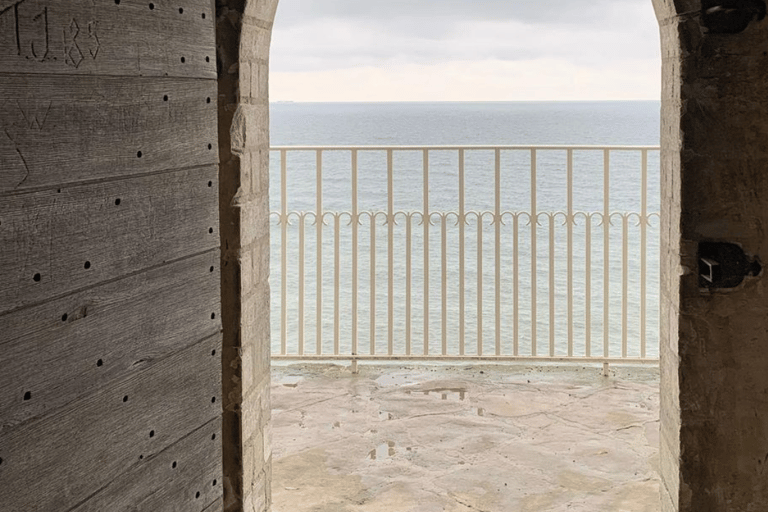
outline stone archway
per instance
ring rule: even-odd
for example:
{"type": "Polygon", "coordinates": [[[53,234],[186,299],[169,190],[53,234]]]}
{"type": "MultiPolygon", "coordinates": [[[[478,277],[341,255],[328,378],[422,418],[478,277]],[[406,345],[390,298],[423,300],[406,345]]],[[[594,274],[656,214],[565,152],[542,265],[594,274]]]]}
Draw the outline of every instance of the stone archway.
{"type": "MultiPolygon", "coordinates": [[[[762,170],[768,163],[768,109],[766,51],[768,41],[763,0],[734,0],[725,4],[716,0],[653,0],[660,26],[663,63],[662,114],[662,317],[661,321],[662,393],[662,511],[753,510],[768,499],[768,483],[760,476],[768,462],[768,377],[766,356],[768,296],[759,279],[749,278],[731,293],[700,289],[698,279],[698,246],[701,241],[738,243],[749,256],[768,253],[768,241],[763,234],[768,216],[768,180],[762,170]]],[[[269,129],[268,78],[270,37],[278,0],[217,0],[217,36],[219,67],[219,138],[221,161],[222,302],[224,311],[225,511],[263,511],[269,509],[271,468],[269,387],[268,186],[269,129]]]]}

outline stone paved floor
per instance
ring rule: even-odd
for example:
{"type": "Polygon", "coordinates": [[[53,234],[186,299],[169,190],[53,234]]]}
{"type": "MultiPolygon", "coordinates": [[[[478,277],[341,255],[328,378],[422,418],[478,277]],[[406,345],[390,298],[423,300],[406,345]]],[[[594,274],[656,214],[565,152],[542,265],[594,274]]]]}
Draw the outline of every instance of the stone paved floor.
{"type": "Polygon", "coordinates": [[[358,376],[338,365],[294,365],[273,367],[273,512],[402,512],[498,512],[502,511],[655,512],[659,509],[658,450],[658,368],[612,367],[610,377],[603,377],[598,367],[514,366],[361,366],[358,376]]]}

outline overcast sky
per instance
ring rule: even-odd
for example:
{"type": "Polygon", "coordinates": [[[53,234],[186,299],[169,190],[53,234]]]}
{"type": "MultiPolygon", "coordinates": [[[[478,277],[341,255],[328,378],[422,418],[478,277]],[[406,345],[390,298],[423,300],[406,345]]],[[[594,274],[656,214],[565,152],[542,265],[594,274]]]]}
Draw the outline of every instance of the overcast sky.
{"type": "Polygon", "coordinates": [[[658,99],[660,95],[660,63],[659,36],[651,0],[280,0],[273,32],[271,52],[270,91],[271,101],[482,101],[658,99]]]}

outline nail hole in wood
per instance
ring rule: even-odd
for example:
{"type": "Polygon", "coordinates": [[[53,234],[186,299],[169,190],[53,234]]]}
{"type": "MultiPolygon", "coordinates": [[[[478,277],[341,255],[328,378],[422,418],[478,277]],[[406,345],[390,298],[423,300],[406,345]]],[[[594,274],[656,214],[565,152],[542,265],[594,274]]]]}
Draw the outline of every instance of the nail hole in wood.
{"type": "Polygon", "coordinates": [[[33,280],[36,282],[40,282],[41,280],[41,274],[37,273],[33,276],[33,280]]]}
{"type": "Polygon", "coordinates": [[[123,397],[123,401],[124,403],[128,401],[128,397],[127,395],[123,397]]]}
{"type": "Polygon", "coordinates": [[[182,63],[185,63],[185,57],[181,57],[181,59],[180,59],[182,63]]]}
{"type": "Polygon", "coordinates": [[[0,456],[0,465],[2,465],[3,461],[3,460],[0,456]]]}
{"type": "Polygon", "coordinates": [[[116,5],[120,5],[120,1],[122,0],[114,0],[116,5]]]}
{"type": "Polygon", "coordinates": [[[153,431],[152,429],[149,434],[150,439],[151,438],[154,437],[155,433],[154,429],[153,431]]]}
{"type": "Polygon", "coordinates": [[[149,3],[149,8],[150,10],[154,10],[155,6],[154,3],[149,3]]]}
{"type": "Polygon", "coordinates": [[[211,319],[215,319],[216,316],[215,313],[211,313],[211,319]]]}
{"type": "Polygon", "coordinates": [[[214,266],[211,266],[209,270],[211,273],[214,272],[214,266]]]}
{"type": "Polygon", "coordinates": [[[198,492],[200,491],[196,492],[195,498],[198,499],[200,496],[200,492],[198,492]]]}
{"type": "Polygon", "coordinates": [[[210,57],[206,56],[206,57],[205,59],[208,64],[210,61],[210,57]]]}
{"type": "Polygon", "coordinates": [[[100,358],[97,362],[97,367],[99,367],[103,366],[103,360],[101,359],[100,358]]]}
{"type": "Polygon", "coordinates": [[[66,313],[62,315],[61,320],[62,322],[66,322],[68,317],[68,313],[67,315],[66,313]]]}
{"type": "Polygon", "coordinates": [[[59,189],[61,188],[57,189],[57,193],[61,193],[61,189],[59,189]]]}
{"type": "Polygon", "coordinates": [[[206,103],[210,104],[211,102],[211,98],[209,97],[207,98],[206,99],[206,103]]]}
{"type": "Polygon", "coordinates": [[[139,458],[141,460],[143,460],[144,456],[143,458],[143,455],[140,455],[139,458]]]}
{"type": "Polygon", "coordinates": [[[137,157],[140,158],[142,157],[142,152],[140,151],[137,152],[137,157]]]}
{"type": "Polygon", "coordinates": [[[212,483],[213,486],[216,486],[217,485],[217,481],[215,478],[212,483]]]}
{"type": "Polygon", "coordinates": [[[164,95],[163,100],[167,102],[168,100],[168,95],[164,95]]]}
{"type": "Polygon", "coordinates": [[[212,234],[213,232],[213,228],[211,228],[213,227],[209,228],[209,234],[212,234]]]}
{"type": "Polygon", "coordinates": [[[179,8],[179,14],[183,14],[184,10],[183,8],[179,8]]]}
{"type": "Polygon", "coordinates": [[[216,439],[216,435],[215,433],[213,434],[212,435],[211,439],[214,440],[216,439]]]}
{"type": "Polygon", "coordinates": [[[121,204],[121,199],[119,198],[118,197],[115,201],[115,205],[118,206],[121,204]]]}
{"type": "Polygon", "coordinates": [[[175,469],[177,467],[177,463],[175,460],[172,464],[172,468],[175,469]]]}
{"type": "Polygon", "coordinates": [[[212,350],[211,355],[214,356],[216,355],[216,350],[214,350],[216,349],[212,350]]]}
{"type": "Polygon", "coordinates": [[[215,403],[216,401],[216,397],[214,396],[213,398],[212,396],[211,403],[215,403]]]}
{"type": "Polygon", "coordinates": [[[208,149],[211,150],[212,148],[212,144],[208,144],[208,149]]]}
{"type": "Polygon", "coordinates": [[[32,392],[28,391],[26,392],[25,393],[23,398],[25,402],[31,399],[31,393],[32,392]]]}
{"type": "Polygon", "coordinates": [[[202,13],[202,19],[205,19],[206,18],[206,14],[204,13],[202,13]]]}
{"type": "Polygon", "coordinates": [[[209,181],[208,183],[208,187],[212,187],[212,181],[209,181]]]}
{"type": "Polygon", "coordinates": [[[84,264],[84,268],[86,269],[90,269],[91,265],[92,264],[88,261],[87,260],[84,264]]]}

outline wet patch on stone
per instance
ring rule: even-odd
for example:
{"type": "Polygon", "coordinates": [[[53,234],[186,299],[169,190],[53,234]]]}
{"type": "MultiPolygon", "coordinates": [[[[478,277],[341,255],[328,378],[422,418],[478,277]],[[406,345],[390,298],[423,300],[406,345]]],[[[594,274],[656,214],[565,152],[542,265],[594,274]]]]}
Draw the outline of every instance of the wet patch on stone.
{"type": "Polygon", "coordinates": [[[375,449],[371,450],[368,454],[368,457],[372,460],[379,460],[387,458],[395,455],[395,449],[396,443],[392,441],[388,441],[378,445],[375,449]]]}

